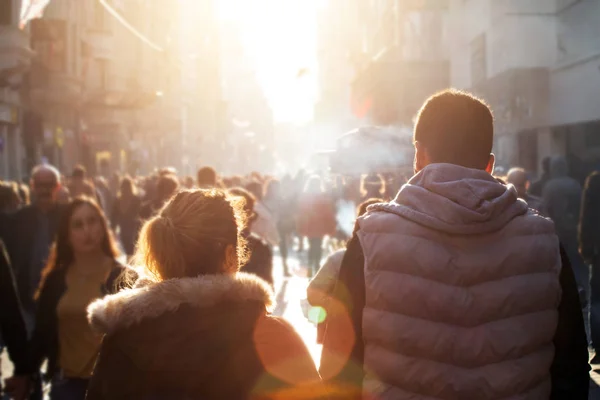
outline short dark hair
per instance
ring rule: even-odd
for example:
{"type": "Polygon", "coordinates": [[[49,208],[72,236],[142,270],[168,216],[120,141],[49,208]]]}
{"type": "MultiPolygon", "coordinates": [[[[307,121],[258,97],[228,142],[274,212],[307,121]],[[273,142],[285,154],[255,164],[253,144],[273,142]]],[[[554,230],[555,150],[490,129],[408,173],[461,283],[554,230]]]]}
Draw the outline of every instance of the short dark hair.
{"type": "Polygon", "coordinates": [[[86,179],[87,175],[87,173],[86,168],[82,165],[76,165],[73,170],[72,177],[75,178],[86,179]]]}
{"type": "Polygon", "coordinates": [[[264,196],[264,188],[263,184],[257,181],[252,181],[245,185],[245,189],[250,192],[254,196],[257,201],[262,201],[262,200],[264,196]]]}
{"type": "Polygon", "coordinates": [[[432,163],[449,163],[471,168],[483,169],[487,166],[493,143],[493,116],[490,108],[484,101],[468,93],[454,89],[449,89],[435,94],[425,101],[417,116],[414,132],[414,141],[423,145],[432,163]]]}
{"type": "Polygon", "coordinates": [[[179,188],[179,183],[176,177],[172,175],[165,175],[159,177],[156,186],[156,196],[158,200],[165,201],[169,199],[175,195],[179,188]]]}
{"type": "Polygon", "coordinates": [[[203,167],[198,170],[197,175],[197,183],[199,188],[215,188],[217,185],[217,174],[214,168],[208,167],[203,167]]]}

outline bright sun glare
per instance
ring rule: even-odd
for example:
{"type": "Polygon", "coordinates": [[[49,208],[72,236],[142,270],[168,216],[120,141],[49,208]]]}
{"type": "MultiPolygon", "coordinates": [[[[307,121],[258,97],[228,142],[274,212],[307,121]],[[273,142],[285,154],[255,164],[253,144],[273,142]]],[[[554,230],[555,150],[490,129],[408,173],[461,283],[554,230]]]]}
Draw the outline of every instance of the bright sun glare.
{"type": "Polygon", "coordinates": [[[316,25],[316,11],[320,0],[217,0],[220,19],[232,21],[240,25],[245,51],[254,64],[258,79],[270,103],[276,122],[286,122],[301,123],[310,121],[313,116],[313,109],[317,94],[316,25]],[[297,74],[302,70],[307,73],[297,74]]]}

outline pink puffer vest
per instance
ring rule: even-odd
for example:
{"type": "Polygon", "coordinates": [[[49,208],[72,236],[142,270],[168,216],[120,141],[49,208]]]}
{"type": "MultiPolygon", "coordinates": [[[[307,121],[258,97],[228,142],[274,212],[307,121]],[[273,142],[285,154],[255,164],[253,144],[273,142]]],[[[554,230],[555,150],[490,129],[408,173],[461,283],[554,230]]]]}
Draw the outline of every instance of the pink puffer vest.
{"type": "Polygon", "coordinates": [[[529,211],[526,204],[518,199],[514,187],[501,184],[486,172],[445,164],[434,164],[425,168],[403,187],[393,202],[372,206],[366,216],[360,219],[359,237],[365,256],[366,306],[363,315],[363,331],[365,346],[365,394],[376,399],[453,399],[548,399],[550,394],[550,368],[554,353],[552,342],[556,330],[560,295],[559,273],[561,266],[558,241],[552,222],[529,211]]]}

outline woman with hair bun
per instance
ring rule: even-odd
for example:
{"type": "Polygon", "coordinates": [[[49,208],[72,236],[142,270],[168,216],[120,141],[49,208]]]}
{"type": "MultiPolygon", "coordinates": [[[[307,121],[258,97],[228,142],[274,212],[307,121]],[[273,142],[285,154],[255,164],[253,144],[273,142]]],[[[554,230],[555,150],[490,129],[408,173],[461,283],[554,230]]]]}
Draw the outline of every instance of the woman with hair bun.
{"type": "Polygon", "coordinates": [[[321,387],[319,374],[303,342],[291,326],[283,320],[268,314],[273,306],[273,293],[268,284],[255,276],[237,271],[246,258],[241,205],[219,190],[181,191],[158,214],[144,225],[139,238],[136,257],[141,266],[139,273],[147,278],[135,288],[99,300],[88,308],[90,322],[95,329],[106,334],[87,396],[88,400],[151,399],[258,399],[317,398],[321,387]]]}

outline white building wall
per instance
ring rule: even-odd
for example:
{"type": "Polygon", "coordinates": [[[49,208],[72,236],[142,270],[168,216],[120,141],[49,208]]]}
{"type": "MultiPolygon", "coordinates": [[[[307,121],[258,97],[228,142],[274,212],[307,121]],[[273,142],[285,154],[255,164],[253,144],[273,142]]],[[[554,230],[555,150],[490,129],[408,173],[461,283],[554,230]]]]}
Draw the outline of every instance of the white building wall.
{"type": "Polygon", "coordinates": [[[600,119],[600,0],[579,0],[558,14],[557,22],[558,36],[558,63],[551,71],[549,121],[550,125],[563,125],[600,119]]]}
{"type": "Polygon", "coordinates": [[[523,68],[540,68],[549,67],[555,64],[557,56],[556,35],[556,23],[553,17],[545,15],[541,16],[535,15],[507,15],[497,19],[489,31],[488,44],[489,48],[488,71],[490,77],[495,76],[512,69],[523,68]]]}
{"type": "Polygon", "coordinates": [[[471,76],[471,68],[470,64],[471,56],[471,42],[482,33],[487,32],[491,26],[491,8],[492,4],[491,0],[451,0],[450,4],[448,20],[449,30],[449,36],[448,41],[450,48],[449,54],[451,67],[450,76],[451,85],[456,88],[465,89],[472,87],[471,76]]]}

